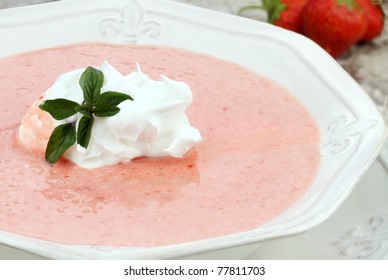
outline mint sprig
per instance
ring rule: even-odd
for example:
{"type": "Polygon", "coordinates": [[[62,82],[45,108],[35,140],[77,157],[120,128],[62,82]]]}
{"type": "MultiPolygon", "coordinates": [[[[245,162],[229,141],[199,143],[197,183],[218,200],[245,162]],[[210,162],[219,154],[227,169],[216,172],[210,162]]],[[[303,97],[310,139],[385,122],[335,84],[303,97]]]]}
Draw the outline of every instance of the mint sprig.
{"type": "Polygon", "coordinates": [[[83,92],[84,100],[81,105],[73,101],[61,98],[43,101],[39,106],[39,108],[49,113],[55,120],[62,120],[70,117],[78,113],[83,114],[77,126],[76,121],[57,126],[53,131],[50,137],[46,148],[45,159],[50,163],[56,163],[66,150],[76,143],[80,145],[86,149],[90,142],[94,120],[94,117],[108,117],[116,115],[121,110],[116,106],[127,99],[133,101],[132,97],[124,93],[109,91],[101,93],[101,89],[104,83],[104,74],[99,70],[89,66],[82,74],[79,81],[79,84],[83,92]]]}

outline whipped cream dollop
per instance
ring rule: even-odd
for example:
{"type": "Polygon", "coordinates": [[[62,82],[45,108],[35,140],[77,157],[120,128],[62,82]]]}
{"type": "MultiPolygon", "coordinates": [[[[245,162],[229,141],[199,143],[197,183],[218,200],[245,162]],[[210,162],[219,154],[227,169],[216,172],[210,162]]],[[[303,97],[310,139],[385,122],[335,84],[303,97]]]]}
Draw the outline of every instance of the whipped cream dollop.
{"type": "MultiPolygon", "coordinates": [[[[101,92],[112,91],[121,92],[131,96],[133,101],[127,100],[119,104],[120,112],[111,117],[95,117],[92,134],[88,148],[84,148],[79,145],[74,145],[64,153],[64,157],[85,168],[93,168],[120,163],[125,163],[135,158],[144,156],[151,157],[157,157],[170,156],[178,158],[183,156],[187,152],[196,144],[202,140],[200,133],[197,129],[191,126],[185,112],[192,101],[192,93],[188,85],[183,82],[175,81],[161,75],[161,81],[152,80],[140,70],[139,65],[137,71],[126,76],[121,75],[117,70],[105,61],[101,67],[95,67],[104,73],[104,82],[101,92]]],[[[80,77],[85,69],[81,69],[64,74],[58,78],[52,87],[48,89],[44,96],[46,100],[60,98],[68,99],[81,104],[83,100],[83,93],[79,84],[80,77]]],[[[77,114],[69,118],[61,121],[53,120],[55,126],[65,123],[78,121],[83,115],[77,114]]]]}

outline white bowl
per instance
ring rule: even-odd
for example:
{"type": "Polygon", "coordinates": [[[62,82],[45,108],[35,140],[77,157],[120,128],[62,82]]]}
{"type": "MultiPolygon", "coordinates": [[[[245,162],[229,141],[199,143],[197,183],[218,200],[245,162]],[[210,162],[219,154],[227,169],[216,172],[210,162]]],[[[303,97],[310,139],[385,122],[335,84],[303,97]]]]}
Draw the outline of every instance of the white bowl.
{"type": "Polygon", "coordinates": [[[73,0],[0,11],[0,37],[2,42],[0,57],[31,50],[77,42],[99,41],[108,42],[165,45],[196,51],[238,63],[274,80],[290,90],[311,112],[318,123],[322,138],[321,145],[322,161],[316,180],[305,195],[291,208],[268,223],[253,230],[222,237],[160,247],[145,248],[84,246],[75,246],[53,243],[5,232],[0,232],[0,243],[48,258],[63,259],[153,259],[176,258],[243,258],[267,240],[301,233],[318,225],[328,218],[350,194],[355,184],[377,156],[385,138],[385,129],[383,119],[366,93],[330,56],[314,43],[304,37],[267,24],[173,2],[156,0],[119,0],[109,1],[73,0]]]}

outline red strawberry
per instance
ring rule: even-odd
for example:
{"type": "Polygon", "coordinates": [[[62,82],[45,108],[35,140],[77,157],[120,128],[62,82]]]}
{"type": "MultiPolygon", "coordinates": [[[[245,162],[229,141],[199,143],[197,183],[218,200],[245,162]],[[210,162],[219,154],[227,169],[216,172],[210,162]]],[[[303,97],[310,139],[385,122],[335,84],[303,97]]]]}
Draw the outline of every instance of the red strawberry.
{"type": "Polygon", "coordinates": [[[276,25],[295,32],[302,33],[302,10],[307,0],[263,0],[263,7],[268,13],[268,21],[276,25]]]}
{"type": "Polygon", "coordinates": [[[364,36],[367,26],[367,22],[365,14],[360,5],[354,0],[309,0],[304,7],[302,14],[303,28],[305,35],[317,43],[335,58],[336,58],[348,50],[364,36]]]}
{"type": "Polygon", "coordinates": [[[384,13],[381,4],[381,0],[357,0],[360,5],[364,11],[367,19],[367,28],[365,33],[361,39],[362,42],[372,41],[371,40],[377,37],[382,33],[384,26],[384,13]]]}

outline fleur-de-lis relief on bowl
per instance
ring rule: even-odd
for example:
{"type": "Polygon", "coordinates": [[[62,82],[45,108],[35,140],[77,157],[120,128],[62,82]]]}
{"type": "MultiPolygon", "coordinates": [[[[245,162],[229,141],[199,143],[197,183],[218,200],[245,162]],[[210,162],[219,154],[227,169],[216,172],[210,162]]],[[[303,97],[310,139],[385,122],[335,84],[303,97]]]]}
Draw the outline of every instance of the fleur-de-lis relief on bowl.
{"type": "Polygon", "coordinates": [[[334,155],[338,155],[347,150],[355,140],[356,140],[364,133],[378,124],[378,120],[357,120],[352,122],[345,116],[340,116],[335,119],[329,123],[328,128],[329,133],[327,137],[323,139],[323,148],[324,154],[334,155]]]}
{"type": "Polygon", "coordinates": [[[388,213],[381,213],[371,217],[366,227],[359,226],[349,230],[336,241],[331,244],[333,246],[337,249],[340,256],[352,259],[358,259],[375,258],[379,252],[383,254],[384,243],[388,241],[388,213]]]}
{"type": "Polygon", "coordinates": [[[110,39],[114,39],[119,40],[124,43],[138,43],[140,37],[145,36],[153,38],[158,36],[161,32],[161,24],[154,20],[146,20],[144,11],[142,9],[137,0],[130,0],[122,9],[119,15],[103,19],[100,24],[102,34],[110,39]]]}

